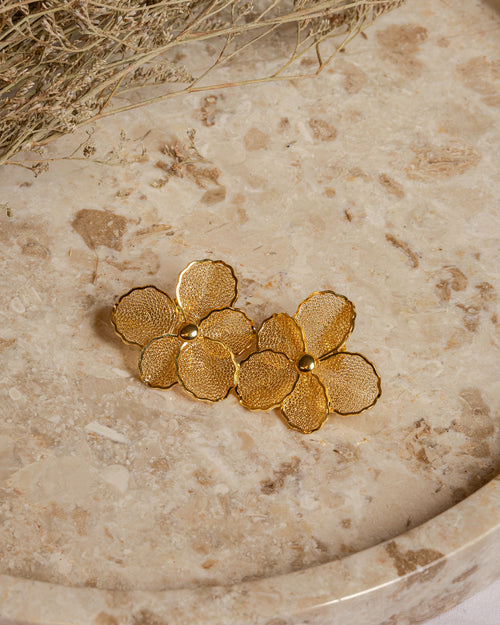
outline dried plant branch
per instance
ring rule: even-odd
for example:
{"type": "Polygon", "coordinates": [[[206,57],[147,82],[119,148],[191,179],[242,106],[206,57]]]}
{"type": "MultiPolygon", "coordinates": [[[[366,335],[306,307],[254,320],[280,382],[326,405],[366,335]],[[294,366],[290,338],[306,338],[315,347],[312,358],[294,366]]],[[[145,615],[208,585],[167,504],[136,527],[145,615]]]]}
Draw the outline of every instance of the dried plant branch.
{"type": "Polygon", "coordinates": [[[334,55],[335,51],[323,60],[319,46],[327,39],[338,37],[337,51],[384,12],[402,4],[403,0],[157,0],[108,0],[4,0],[0,7],[0,164],[7,163],[18,151],[36,148],[91,121],[150,103],[194,92],[289,78],[288,70],[302,56],[315,48],[318,65],[309,75],[317,74],[334,55]],[[252,49],[258,50],[264,41],[283,30],[283,42],[288,41],[290,49],[279,65],[266,75],[254,75],[246,79],[208,84],[205,78],[223,64],[252,49]],[[187,51],[191,45],[209,41],[218,47],[215,58],[207,67],[196,70],[179,62],[178,50],[187,51]],[[151,97],[150,92],[133,104],[117,105],[115,99],[128,91],[165,84],[167,91],[151,97]],[[295,36],[290,37],[286,28],[295,25],[295,36]]]}

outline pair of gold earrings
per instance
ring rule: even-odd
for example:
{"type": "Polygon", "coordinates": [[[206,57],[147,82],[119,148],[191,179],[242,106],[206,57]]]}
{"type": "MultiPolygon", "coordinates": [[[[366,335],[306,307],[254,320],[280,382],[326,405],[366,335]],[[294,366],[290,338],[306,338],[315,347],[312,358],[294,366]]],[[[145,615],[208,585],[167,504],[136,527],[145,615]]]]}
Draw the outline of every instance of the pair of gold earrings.
{"type": "Polygon", "coordinates": [[[242,311],[232,306],[238,297],[237,279],[232,268],[222,261],[205,259],[190,263],[181,273],[178,280],[175,300],[155,286],[136,287],[120,298],[112,310],[111,320],[117,333],[126,343],[138,345],[141,349],[138,367],[141,380],[151,387],[167,389],[178,383],[196,399],[213,402],[225,399],[234,389],[242,406],[252,410],[270,410],[278,407],[289,426],[304,433],[316,431],[324,424],[330,412],[345,416],[359,413],[374,405],[381,393],[380,378],[372,364],[363,355],[345,351],[344,346],[353,329],[356,315],[354,305],[345,297],[330,291],[315,292],[300,304],[294,316],[278,313],[265,320],[257,333],[251,319],[242,311]]]}

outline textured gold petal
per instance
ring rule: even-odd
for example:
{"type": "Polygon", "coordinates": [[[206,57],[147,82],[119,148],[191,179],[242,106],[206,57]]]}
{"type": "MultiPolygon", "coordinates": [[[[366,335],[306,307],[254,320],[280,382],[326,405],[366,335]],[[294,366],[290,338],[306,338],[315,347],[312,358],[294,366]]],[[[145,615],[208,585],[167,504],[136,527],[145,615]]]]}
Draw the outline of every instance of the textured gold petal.
{"type": "Polygon", "coordinates": [[[238,385],[236,391],[242,404],[252,410],[267,410],[279,406],[283,400],[293,389],[298,377],[297,371],[285,354],[269,350],[265,350],[251,355],[240,364],[240,369],[238,385]]]}
{"type": "Polygon", "coordinates": [[[112,310],[111,319],[116,331],[124,341],[144,347],[151,339],[170,333],[174,333],[182,318],[182,314],[169,296],[165,293],[153,286],[145,286],[133,289],[120,298],[112,310]]]}
{"type": "Polygon", "coordinates": [[[380,378],[372,364],[360,354],[345,352],[340,352],[320,361],[317,372],[318,376],[327,389],[330,401],[330,410],[342,415],[357,414],[374,405],[381,393],[381,387],[380,378]]]}
{"type": "Polygon", "coordinates": [[[305,347],[302,332],[296,321],[288,315],[283,313],[273,315],[264,321],[258,334],[258,346],[259,350],[263,350],[268,349],[284,353],[294,362],[304,351],[305,347]]]}
{"type": "Polygon", "coordinates": [[[229,308],[214,311],[200,322],[199,326],[203,336],[222,342],[225,345],[237,356],[252,345],[256,335],[255,329],[251,320],[240,310],[229,308]]]}
{"type": "Polygon", "coordinates": [[[295,319],[303,331],[306,351],[318,358],[338,349],[346,340],[354,328],[355,312],[354,305],[346,297],[338,295],[332,291],[323,291],[314,293],[300,304],[295,315],[295,319]]]}
{"type": "Polygon", "coordinates": [[[169,388],[178,381],[176,371],[175,359],[183,342],[177,336],[167,335],[166,336],[155,338],[142,350],[139,362],[139,368],[141,379],[148,385],[152,387],[165,388],[169,388]]]}
{"type": "Polygon", "coordinates": [[[290,427],[298,430],[304,433],[310,433],[319,429],[326,422],[328,415],[328,399],[326,389],[317,376],[311,373],[301,373],[296,385],[292,392],[285,399],[281,408],[282,413],[290,427]]]}
{"type": "Polygon", "coordinates": [[[193,262],[180,274],[176,293],[178,302],[185,314],[187,320],[196,323],[208,315],[211,311],[230,307],[237,298],[237,280],[231,267],[221,261],[204,260],[193,262]]]}
{"type": "Polygon", "coordinates": [[[200,337],[184,344],[181,349],[177,358],[177,373],[179,380],[186,390],[198,399],[214,402],[224,399],[234,387],[237,380],[238,366],[231,351],[220,342],[204,337],[200,337]]]}

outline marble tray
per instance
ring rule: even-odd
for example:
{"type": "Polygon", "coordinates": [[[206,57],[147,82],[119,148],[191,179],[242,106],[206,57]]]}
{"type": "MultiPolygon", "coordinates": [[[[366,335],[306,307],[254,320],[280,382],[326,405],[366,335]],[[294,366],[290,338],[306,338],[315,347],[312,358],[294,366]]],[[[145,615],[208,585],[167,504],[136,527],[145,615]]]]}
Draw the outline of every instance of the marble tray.
{"type": "Polygon", "coordinates": [[[357,625],[405,625],[432,617],[500,576],[499,397],[498,242],[499,138],[499,17],[493,5],[459,0],[452,5],[425,0],[404,5],[358,39],[318,78],[199,95],[152,106],[100,122],[91,140],[97,151],[89,159],[67,158],[86,137],[85,132],[49,145],[50,169],[37,177],[21,166],[0,169],[1,204],[0,227],[1,306],[0,311],[0,624],[72,622],[78,625],[245,625],[340,624],[353,617],[357,625]],[[359,313],[348,347],[372,359],[382,377],[383,397],[371,411],[346,419],[332,417],[320,432],[307,436],[287,429],[275,413],[248,413],[232,398],[212,406],[193,401],[179,390],[150,390],[137,379],[137,351],[119,341],[108,320],[115,299],[133,286],[151,283],[172,293],[178,272],[192,259],[218,257],[233,265],[240,280],[239,306],[259,322],[274,312],[291,312],[313,290],[330,288],[351,298],[359,313]],[[167,145],[181,155],[174,169],[167,145]]]}

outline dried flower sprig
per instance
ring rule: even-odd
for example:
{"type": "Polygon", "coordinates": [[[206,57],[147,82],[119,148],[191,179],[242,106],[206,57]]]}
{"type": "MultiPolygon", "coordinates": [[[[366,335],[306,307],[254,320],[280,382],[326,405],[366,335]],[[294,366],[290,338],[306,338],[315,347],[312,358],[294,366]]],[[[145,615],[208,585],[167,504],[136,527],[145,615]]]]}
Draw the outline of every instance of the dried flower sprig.
{"type": "Polygon", "coordinates": [[[316,51],[317,65],[311,73],[317,74],[337,51],[384,12],[400,5],[405,0],[276,0],[250,2],[243,0],[126,0],[111,3],[106,0],[8,0],[0,4],[0,164],[6,163],[19,151],[35,148],[90,121],[156,101],[188,93],[290,77],[286,70],[299,58],[311,49],[316,51]],[[259,46],[267,38],[283,27],[295,28],[295,37],[285,36],[291,45],[289,53],[269,75],[250,77],[244,80],[211,84],[204,80],[211,71],[253,46],[259,46]],[[194,72],[179,61],[179,46],[209,41],[218,48],[210,67],[194,72]],[[168,91],[152,97],[144,94],[130,105],[115,105],[116,97],[130,91],[157,84],[168,84],[168,91]],[[323,58],[320,44],[330,37],[339,37],[334,52],[323,58]]]}

